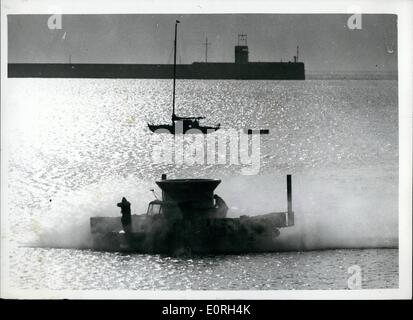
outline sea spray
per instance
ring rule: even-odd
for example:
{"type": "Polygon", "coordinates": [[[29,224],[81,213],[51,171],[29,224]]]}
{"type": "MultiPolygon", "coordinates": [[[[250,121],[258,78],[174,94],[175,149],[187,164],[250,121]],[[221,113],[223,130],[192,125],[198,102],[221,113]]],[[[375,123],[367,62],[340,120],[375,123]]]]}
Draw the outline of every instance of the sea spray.
{"type": "MultiPolygon", "coordinates": [[[[398,247],[398,211],[397,180],[390,174],[364,168],[359,169],[335,171],[327,170],[293,174],[293,210],[295,214],[295,226],[290,228],[281,228],[281,235],[278,240],[282,250],[312,250],[332,248],[398,247]]],[[[223,182],[217,189],[223,196],[232,209],[228,215],[234,217],[241,214],[256,215],[269,212],[286,211],[287,204],[285,176],[275,175],[267,175],[251,177],[235,177],[223,182]]]]}
{"type": "Polygon", "coordinates": [[[124,195],[131,202],[132,214],[140,214],[146,212],[147,205],[154,197],[150,190],[155,184],[149,181],[139,180],[132,176],[125,178],[120,177],[106,180],[92,184],[67,194],[58,195],[52,199],[48,210],[36,215],[31,220],[31,224],[36,227],[32,228],[33,234],[32,241],[28,243],[35,246],[47,247],[72,248],[90,248],[90,227],[89,218],[95,216],[120,216],[120,211],[116,205],[124,195]]]}

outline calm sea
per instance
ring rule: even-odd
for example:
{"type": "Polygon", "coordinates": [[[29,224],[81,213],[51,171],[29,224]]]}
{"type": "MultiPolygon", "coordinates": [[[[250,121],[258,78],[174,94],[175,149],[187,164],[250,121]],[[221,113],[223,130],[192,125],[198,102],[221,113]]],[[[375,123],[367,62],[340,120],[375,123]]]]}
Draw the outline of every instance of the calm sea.
{"type": "MultiPolygon", "coordinates": [[[[7,96],[3,104],[4,130],[2,149],[7,164],[6,203],[10,228],[10,285],[16,288],[83,289],[345,289],[350,276],[349,267],[360,266],[363,288],[398,288],[398,120],[397,81],[390,80],[206,81],[178,80],[177,85],[177,115],[206,115],[205,124],[221,123],[222,129],[212,135],[223,138],[230,129],[269,128],[271,133],[260,137],[259,174],[248,176],[241,174],[246,163],[155,164],[152,157],[155,146],[172,145],[172,137],[151,134],[145,124],[170,121],[171,80],[7,79],[7,96]],[[217,190],[230,207],[229,216],[252,215],[285,209],[285,173],[293,174],[293,208],[296,214],[294,227],[281,230],[280,241],[285,251],[276,253],[174,258],[165,256],[93,252],[89,245],[89,217],[94,216],[119,216],[117,203],[123,195],[131,201],[133,213],[143,213],[153,196],[150,190],[163,172],[172,178],[218,178],[223,180],[217,190]]],[[[185,137],[184,148],[205,143],[198,137],[185,137]]]]}

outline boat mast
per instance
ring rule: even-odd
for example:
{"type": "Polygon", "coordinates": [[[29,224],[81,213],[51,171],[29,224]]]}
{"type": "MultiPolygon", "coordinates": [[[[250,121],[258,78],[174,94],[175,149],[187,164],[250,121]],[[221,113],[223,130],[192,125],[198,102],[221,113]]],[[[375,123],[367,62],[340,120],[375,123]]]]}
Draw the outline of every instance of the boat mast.
{"type": "Polygon", "coordinates": [[[175,31],[174,48],[174,56],[173,75],[173,108],[172,117],[172,121],[174,121],[175,117],[175,92],[176,74],[176,56],[177,38],[177,24],[181,21],[177,20],[176,19],[175,27],[175,31]]]}

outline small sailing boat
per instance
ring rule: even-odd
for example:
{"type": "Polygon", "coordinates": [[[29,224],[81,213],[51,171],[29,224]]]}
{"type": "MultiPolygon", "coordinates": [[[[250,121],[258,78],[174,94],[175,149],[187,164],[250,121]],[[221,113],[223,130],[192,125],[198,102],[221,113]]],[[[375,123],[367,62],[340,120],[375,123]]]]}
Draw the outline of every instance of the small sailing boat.
{"type": "Polygon", "coordinates": [[[167,133],[176,134],[183,133],[181,134],[190,133],[201,133],[205,134],[213,132],[220,128],[220,123],[216,126],[203,126],[199,124],[199,120],[205,119],[205,117],[180,117],[175,114],[175,99],[176,77],[176,58],[177,36],[177,26],[180,21],[176,20],[175,27],[174,52],[173,77],[173,90],[172,113],[171,124],[162,124],[158,125],[148,124],[149,129],[153,132],[158,133],[167,133]]]}

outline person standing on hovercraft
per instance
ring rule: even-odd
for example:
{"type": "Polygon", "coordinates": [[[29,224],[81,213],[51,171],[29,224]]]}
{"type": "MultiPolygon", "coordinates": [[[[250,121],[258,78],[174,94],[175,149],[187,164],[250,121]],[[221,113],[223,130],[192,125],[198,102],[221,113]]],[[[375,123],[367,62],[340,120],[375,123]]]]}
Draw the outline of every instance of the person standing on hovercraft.
{"type": "Polygon", "coordinates": [[[118,205],[117,206],[121,208],[121,212],[122,216],[121,220],[124,232],[126,233],[130,233],[131,231],[131,205],[129,201],[124,197],[123,197],[121,202],[116,204],[118,205]]]}

